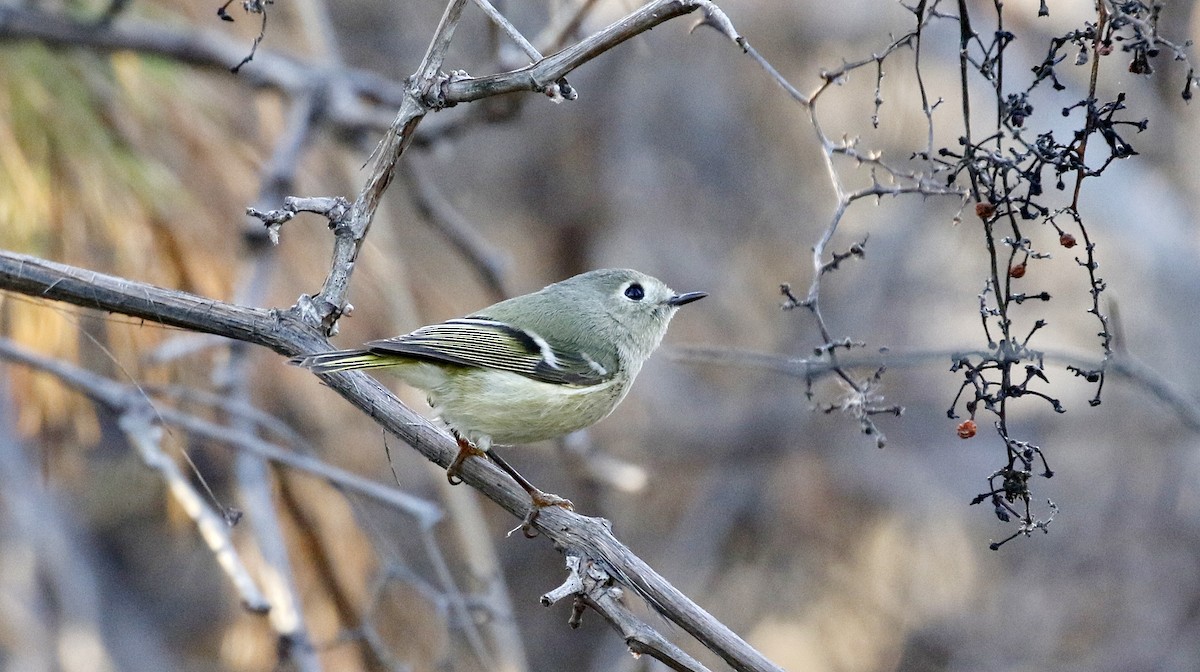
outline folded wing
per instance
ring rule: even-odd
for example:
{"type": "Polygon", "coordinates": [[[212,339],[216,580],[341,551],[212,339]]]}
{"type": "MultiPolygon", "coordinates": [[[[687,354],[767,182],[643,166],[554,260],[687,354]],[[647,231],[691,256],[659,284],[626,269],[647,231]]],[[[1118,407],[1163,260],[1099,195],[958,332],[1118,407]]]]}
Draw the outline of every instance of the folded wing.
{"type": "Polygon", "coordinates": [[[396,354],[431,361],[510,371],[541,382],[578,386],[597,385],[610,380],[615,372],[615,363],[603,364],[587,352],[568,352],[552,345],[536,333],[497,321],[480,318],[462,318],[427,326],[402,336],[369,342],[366,346],[371,353],[382,355],[396,354]]]}

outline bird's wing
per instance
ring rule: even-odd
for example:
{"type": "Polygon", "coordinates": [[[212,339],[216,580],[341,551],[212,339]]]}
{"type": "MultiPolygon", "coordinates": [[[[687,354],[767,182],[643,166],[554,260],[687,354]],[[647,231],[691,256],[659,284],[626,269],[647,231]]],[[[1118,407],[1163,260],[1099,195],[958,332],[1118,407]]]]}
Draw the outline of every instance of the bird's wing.
{"type": "Polygon", "coordinates": [[[565,352],[563,348],[556,348],[536,333],[494,320],[467,317],[427,326],[402,336],[366,343],[371,353],[401,355],[424,360],[509,371],[541,382],[582,386],[596,385],[610,380],[616,372],[604,366],[586,352],[565,352]]]}

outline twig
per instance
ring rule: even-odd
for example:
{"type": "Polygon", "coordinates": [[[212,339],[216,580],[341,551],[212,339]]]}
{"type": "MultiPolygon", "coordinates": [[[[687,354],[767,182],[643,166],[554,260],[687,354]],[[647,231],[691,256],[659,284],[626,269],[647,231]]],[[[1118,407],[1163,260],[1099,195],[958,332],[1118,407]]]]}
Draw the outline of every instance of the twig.
{"type": "Polygon", "coordinates": [[[430,560],[435,574],[443,589],[448,608],[458,621],[458,627],[482,669],[499,669],[492,655],[488,652],[478,627],[461,592],[457,588],[453,574],[438,544],[438,540],[432,534],[424,533],[422,537],[427,556],[430,560]]]}
{"type": "MultiPolygon", "coordinates": [[[[16,5],[0,6],[0,41],[36,40],[48,45],[91,49],[102,52],[129,51],[169,58],[190,65],[226,71],[244,56],[244,45],[218,31],[192,28],[176,30],[157,24],[127,19],[106,27],[16,5]]],[[[401,103],[405,92],[402,86],[373,72],[345,67],[339,74],[362,101],[353,98],[340,100],[330,112],[337,123],[353,127],[359,126],[376,116],[363,100],[372,100],[393,109],[401,103]]],[[[329,73],[313,65],[264,49],[256,54],[253,64],[244,68],[237,78],[257,87],[268,87],[290,93],[312,88],[313,83],[328,77],[329,73]]]]}
{"type": "Polygon", "coordinates": [[[488,17],[496,25],[528,56],[531,61],[536,61],[542,58],[541,52],[520,33],[491,3],[487,0],[472,0],[488,17]]]}
{"type": "Polygon", "coordinates": [[[222,426],[170,408],[161,408],[160,413],[164,421],[197,436],[219,442],[323,480],[341,491],[367,497],[386,505],[414,519],[422,530],[431,528],[443,517],[440,508],[428,501],[347,471],[311,456],[296,454],[241,430],[222,426]]]}
{"type": "Polygon", "coordinates": [[[497,669],[525,672],[530,669],[523,642],[515,622],[512,601],[492,536],[484,523],[485,516],[475,491],[450,486],[441,470],[431,465],[431,469],[437,470],[436,479],[441,496],[448,513],[448,524],[457,541],[454,556],[466,567],[467,575],[478,588],[475,597],[488,615],[482,626],[490,631],[497,661],[497,669]]]}
{"type": "MultiPolygon", "coordinates": [[[[13,429],[11,386],[0,382],[0,533],[6,542],[0,546],[0,559],[6,571],[0,572],[0,590],[4,596],[5,665],[10,669],[61,669],[64,665],[63,640],[67,636],[89,641],[86,665],[93,672],[116,672],[120,652],[112,649],[120,643],[105,635],[120,627],[98,579],[102,573],[97,556],[79,527],[78,512],[71,512],[72,493],[59,491],[37,466],[13,429]]],[[[178,660],[155,660],[153,645],[137,647],[143,657],[138,661],[159,669],[177,669],[178,660]]],[[[152,640],[154,635],[140,628],[141,634],[152,640]]]]}
{"type": "Polygon", "coordinates": [[[477,273],[496,302],[511,295],[504,278],[507,261],[445,197],[434,182],[426,165],[414,155],[410,157],[409,166],[405,173],[410,197],[414,205],[435,230],[442,234],[477,273]]]}
{"type": "MultiPolygon", "coordinates": [[[[1200,401],[1182,391],[1166,377],[1144,365],[1128,354],[1114,354],[1111,358],[1098,360],[1074,353],[1053,351],[1037,351],[1044,360],[1085,371],[1095,370],[1104,364],[1109,373],[1125,378],[1168,406],[1188,429],[1200,433],[1200,401]]],[[[665,352],[673,360],[775,372],[812,381],[834,373],[834,365],[821,358],[803,358],[754,352],[700,347],[676,347],[665,352]]],[[[886,355],[841,355],[839,366],[849,369],[874,368],[885,364],[889,369],[912,368],[935,362],[956,361],[963,357],[997,357],[997,352],[969,349],[947,350],[905,351],[890,350],[886,355]]]]}
{"type": "MultiPolygon", "coordinates": [[[[301,598],[292,570],[292,562],[278,511],[270,466],[265,457],[243,450],[235,456],[233,470],[254,539],[264,563],[270,567],[268,588],[273,594],[270,621],[278,634],[278,648],[281,657],[303,672],[319,672],[321,667],[307,624],[301,598]]],[[[264,207],[280,201],[291,190],[302,155],[313,139],[315,128],[323,116],[331,82],[339,80],[323,80],[326,85],[306,89],[292,96],[287,124],[264,171],[257,202],[264,207]]],[[[245,230],[250,264],[235,293],[235,301],[245,305],[257,305],[263,302],[276,265],[276,252],[266,241],[277,242],[277,228],[264,228],[247,220],[245,230]]],[[[212,375],[220,392],[243,407],[254,407],[249,384],[254,354],[248,344],[233,341],[229,346],[229,355],[212,375]]],[[[246,436],[249,443],[258,442],[257,423],[245,414],[232,414],[229,419],[230,428],[246,436]]],[[[314,20],[305,23],[312,29],[314,20]]],[[[335,198],[332,207],[340,206],[335,198]]]]}
{"type": "MultiPolygon", "coordinates": [[[[732,30],[732,25],[719,7],[707,0],[655,0],[574,45],[523,68],[504,73],[475,78],[468,77],[452,78],[446,81],[435,94],[438,105],[445,106],[468,102],[496,95],[524,91],[543,92],[578,67],[629,39],[671,19],[701,9],[710,17],[720,17],[712,23],[732,30]]],[[[739,36],[735,33],[725,35],[736,43],[739,36]]]]}
{"type": "Polygon", "coordinates": [[[176,463],[161,451],[162,428],[156,424],[153,410],[148,405],[137,408],[129,408],[120,414],[119,425],[146,465],[158,471],[177,502],[192,519],[218,563],[230,579],[241,598],[243,605],[250,611],[265,613],[272,608],[272,603],[260,590],[242,562],[232,542],[227,521],[211,509],[183,474],[176,463]]]}
{"type": "Polygon", "coordinates": [[[547,607],[570,596],[575,602],[569,624],[573,627],[579,627],[584,603],[602,614],[621,635],[634,656],[649,654],[672,669],[681,672],[709,672],[707,668],[666,639],[653,628],[631,613],[622,601],[622,590],[614,585],[611,576],[595,564],[575,554],[568,553],[565,559],[568,575],[563,584],[542,596],[541,603],[547,607]]]}
{"type": "Polygon", "coordinates": [[[119,424],[145,464],[159,472],[174,498],[192,519],[205,542],[239,594],[244,606],[251,611],[266,613],[272,605],[247,570],[233,544],[225,517],[212,509],[175,464],[160,450],[161,430],[155,426],[156,412],[146,399],[135,389],[131,389],[78,367],[36,355],[16,346],[5,339],[0,339],[0,356],[48,372],[81,391],[119,416],[119,424]]]}
{"type": "MultiPolygon", "coordinates": [[[[427,501],[344,470],[311,456],[297,454],[246,432],[217,424],[171,407],[159,405],[153,407],[156,419],[165,424],[177,427],[192,435],[243,450],[325,481],[338,489],[371,498],[413,518],[422,529],[431,528],[443,517],[439,507],[427,501]]],[[[138,388],[122,384],[61,361],[41,356],[20,347],[6,339],[0,339],[0,357],[45,371],[117,413],[130,404],[141,403],[150,404],[138,388]]]]}
{"type": "Polygon", "coordinates": [[[414,75],[394,120],[374,152],[376,160],[371,173],[344,220],[330,220],[336,236],[330,272],[311,306],[314,316],[327,335],[336,334],[336,322],[347,309],[350,280],[360,250],[370,229],[376,211],[384,193],[396,174],[400,157],[411,143],[417,127],[423,118],[435,105],[430,103],[430,92],[439,79],[440,69],[467,0],[450,0],[418,69],[414,75]]]}
{"type": "Polygon", "coordinates": [[[549,51],[558,51],[566,44],[579,29],[586,17],[597,4],[598,0],[583,0],[566,21],[562,23],[560,27],[553,24],[546,26],[539,37],[539,43],[544,38],[549,46],[549,51]]]}

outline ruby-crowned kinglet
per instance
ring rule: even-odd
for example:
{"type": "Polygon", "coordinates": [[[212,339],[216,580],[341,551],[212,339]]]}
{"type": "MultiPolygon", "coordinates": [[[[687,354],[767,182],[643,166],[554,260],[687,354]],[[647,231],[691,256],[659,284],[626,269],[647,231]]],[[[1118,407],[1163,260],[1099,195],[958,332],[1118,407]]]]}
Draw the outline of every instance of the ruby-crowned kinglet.
{"type": "Polygon", "coordinates": [[[368,342],[363,349],[337,351],[296,358],[292,362],[318,373],[386,367],[410,385],[427,392],[429,404],[457,438],[461,450],[446,474],[454,484],[461,464],[469,456],[487,454],[529,492],[534,502],[522,528],[527,531],[539,508],[550,505],[570,506],[570,502],[536,489],[489,449],[494,444],[520,444],[558,437],[589,426],[608,416],[626,394],[643,364],[660,343],[678,307],[707,296],[702,292],[677,294],[658,279],[630,269],[603,269],[580,274],[532,293],[508,299],[461,318],[423,327],[404,336],[368,342]]]}

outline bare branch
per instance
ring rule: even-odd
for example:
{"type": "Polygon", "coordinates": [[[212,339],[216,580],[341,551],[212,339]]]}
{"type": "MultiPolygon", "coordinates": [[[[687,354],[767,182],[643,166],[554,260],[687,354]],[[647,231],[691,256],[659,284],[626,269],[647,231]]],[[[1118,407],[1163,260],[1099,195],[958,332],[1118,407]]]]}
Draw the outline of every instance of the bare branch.
{"type": "MultiPolygon", "coordinates": [[[[243,58],[245,48],[243,44],[218,31],[201,29],[171,30],[159,24],[126,19],[108,26],[67,19],[58,15],[13,5],[0,6],[0,41],[36,40],[48,45],[91,49],[102,52],[131,51],[170,58],[189,65],[226,71],[243,58]]],[[[258,52],[253,63],[242,69],[238,78],[253,86],[274,88],[291,93],[307,89],[330,73],[325,69],[265,49],[258,52]]],[[[403,100],[403,86],[370,71],[343,67],[338,71],[355,93],[394,108],[403,100]]],[[[341,101],[337,113],[351,113],[349,101],[341,101]]],[[[371,116],[363,107],[353,111],[361,121],[371,116]]]]}
{"type": "Polygon", "coordinates": [[[448,79],[441,87],[437,100],[443,105],[452,105],[477,100],[491,96],[522,91],[542,92],[578,67],[627,40],[673,18],[699,10],[724,17],[720,9],[708,0],[657,0],[644,6],[576,44],[523,68],[504,73],[476,78],[465,77],[448,79]]]}
{"type": "Polygon", "coordinates": [[[156,412],[147,399],[135,389],[128,388],[78,367],[35,355],[15,346],[7,340],[0,339],[0,356],[35,367],[53,374],[119,415],[119,424],[145,464],[159,473],[175,500],[193,521],[205,542],[241,597],[243,605],[252,612],[267,613],[273,606],[250,574],[233,544],[225,516],[213,510],[180,470],[177,464],[161,451],[161,428],[155,424],[156,412]]]}
{"type": "Polygon", "coordinates": [[[163,453],[160,446],[162,431],[154,422],[153,409],[143,405],[140,410],[130,409],[120,415],[119,424],[145,464],[159,472],[175,499],[195,523],[203,539],[241,597],[243,605],[249,610],[264,613],[272,609],[272,604],[258,587],[246,568],[235,548],[229,533],[229,525],[225,518],[212,510],[183,474],[176,463],[163,453]]]}
{"type": "Polygon", "coordinates": [[[507,261],[450,202],[438,188],[422,161],[410,156],[409,167],[406,173],[410,196],[416,208],[425,218],[464,258],[478,274],[496,302],[511,295],[504,278],[507,261]]]}
{"type": "Polygon", "coordinates": [[[542,59],[541,52],[513,26],[511,22],[505,17],[487,0],[472,0],[491,20],[494,24],[501,28],[510,39],[519,46],[532,62],[542,59]]]}

